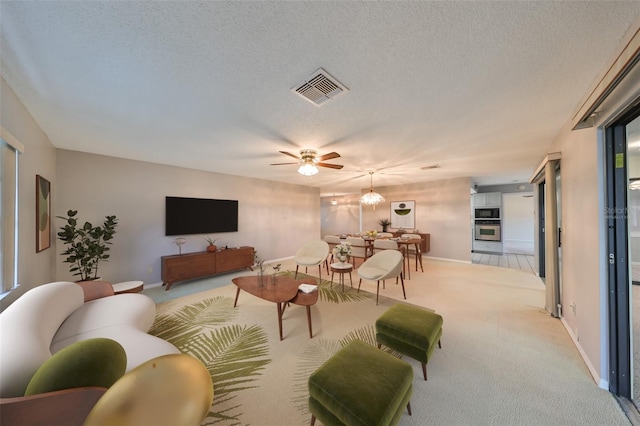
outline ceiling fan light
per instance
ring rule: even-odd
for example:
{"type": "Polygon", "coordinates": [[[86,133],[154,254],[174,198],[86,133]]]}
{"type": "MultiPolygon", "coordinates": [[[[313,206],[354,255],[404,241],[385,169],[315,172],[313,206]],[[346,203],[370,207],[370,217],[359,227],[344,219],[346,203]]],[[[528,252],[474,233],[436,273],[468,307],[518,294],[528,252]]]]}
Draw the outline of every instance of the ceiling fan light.
{"type": "Polygon", "coordinates": [[[309,163],[305,163],[299,167],[298,172],[299,173],[305,176],[312,176],[318,173],[318,168],[313,164],[309,163]]]}

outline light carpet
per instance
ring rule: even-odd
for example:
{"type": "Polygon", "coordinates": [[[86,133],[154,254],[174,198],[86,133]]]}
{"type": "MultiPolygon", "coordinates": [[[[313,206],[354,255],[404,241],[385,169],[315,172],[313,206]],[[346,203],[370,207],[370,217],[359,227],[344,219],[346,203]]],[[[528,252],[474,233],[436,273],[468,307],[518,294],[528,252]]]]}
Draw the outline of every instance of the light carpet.
{"type": "MultiPolygon", "coordinates": [[[[509,269],[424,259],[425,273],[412,271],[411,280],[406,281],[408,302],[435,310],[444,317],[442,349],[436,349],[428,365],[429,381],[423,381],[419,362],[404,357],[414,367],[414,392],[411,402],[413,415],[404,414],[401,425],[625,425],[630,423],[611,394],[597,387],[560,322],[544,312],[544,287],[536,275],[509,269]]],[[[174,343],[183,351],[200,358],[211,371],[215,390],[214,404],[204,424],[247,425],[303,425],[309,423],[306,380],[311,372],[348,341],[356,337],[373,343],[375,318],[403,297],[401,288],[390,281],[381,291],[380,306],[375,305],[375,283],[363,282],[363,289],[374,293],[363,292],[359,295],[348,287],[346,292],[328,290],[329,282],[321,283],[320,301],[312,309],[314,338],[308,337],[305,307],[293,306],[286,309],[284,317],[284,341],[278,339],[276,305],[241,291],[237,309],[233,308],[236,286],[229,285],[163,302],[158,305],[158,317],[152,332],[174,343]]],[[[168,293],[181,286],[186,289],[191,283],[177,284],[168,293]]],[[[296,269],[290,261],[283,267],[296,269]]],[[[218,283],[232,279],[217,277],[218,283]]]]}

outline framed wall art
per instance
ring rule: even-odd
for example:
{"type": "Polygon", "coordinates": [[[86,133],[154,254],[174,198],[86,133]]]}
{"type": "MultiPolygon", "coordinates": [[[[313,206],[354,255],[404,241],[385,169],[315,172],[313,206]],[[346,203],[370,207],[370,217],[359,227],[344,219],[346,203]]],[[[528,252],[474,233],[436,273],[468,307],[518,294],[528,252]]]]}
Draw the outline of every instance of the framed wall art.
{"type": "Polygon", "coordinates": [[[415,201],[395,201],[390,203],[391,215],[390,213],[391,221],[391,228],[398,229],[411,229],[415,228],[415,201]]]}
{"type": "Polygon", "coordinates": [[[51,183],[39,175],[36,175],[36,252],[43,251],[51,246],[51,183]]]}

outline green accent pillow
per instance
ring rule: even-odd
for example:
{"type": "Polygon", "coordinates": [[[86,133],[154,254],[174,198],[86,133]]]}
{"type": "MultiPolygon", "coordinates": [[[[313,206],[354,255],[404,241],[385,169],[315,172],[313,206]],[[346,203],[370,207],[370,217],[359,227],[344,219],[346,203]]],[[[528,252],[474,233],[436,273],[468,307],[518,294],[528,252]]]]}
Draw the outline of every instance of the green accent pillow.
{"type": "Polygon", "coordinates": [[[40,366],[30,381],[25,392],[25,396],[65,389],[88,386],[109,387],[122,377],[126,369],[126,354],[122,346],[114,340],[105,338],[94,338],[77,342],[62,349],[56,353],[40,366]]]}

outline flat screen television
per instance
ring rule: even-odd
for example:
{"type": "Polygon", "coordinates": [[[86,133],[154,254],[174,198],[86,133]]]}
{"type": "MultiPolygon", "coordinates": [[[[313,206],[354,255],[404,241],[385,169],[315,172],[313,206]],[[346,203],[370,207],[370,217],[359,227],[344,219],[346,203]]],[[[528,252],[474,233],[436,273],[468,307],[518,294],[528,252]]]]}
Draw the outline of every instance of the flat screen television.
{"type": "Polygon", "coordinates": [[[167,236],[177,235],[198,234],[229,232],[238,232],[238,200],[228,200],[193,198],[178,197],[166,196],[166,203],[165,230],[167,236]]]}

